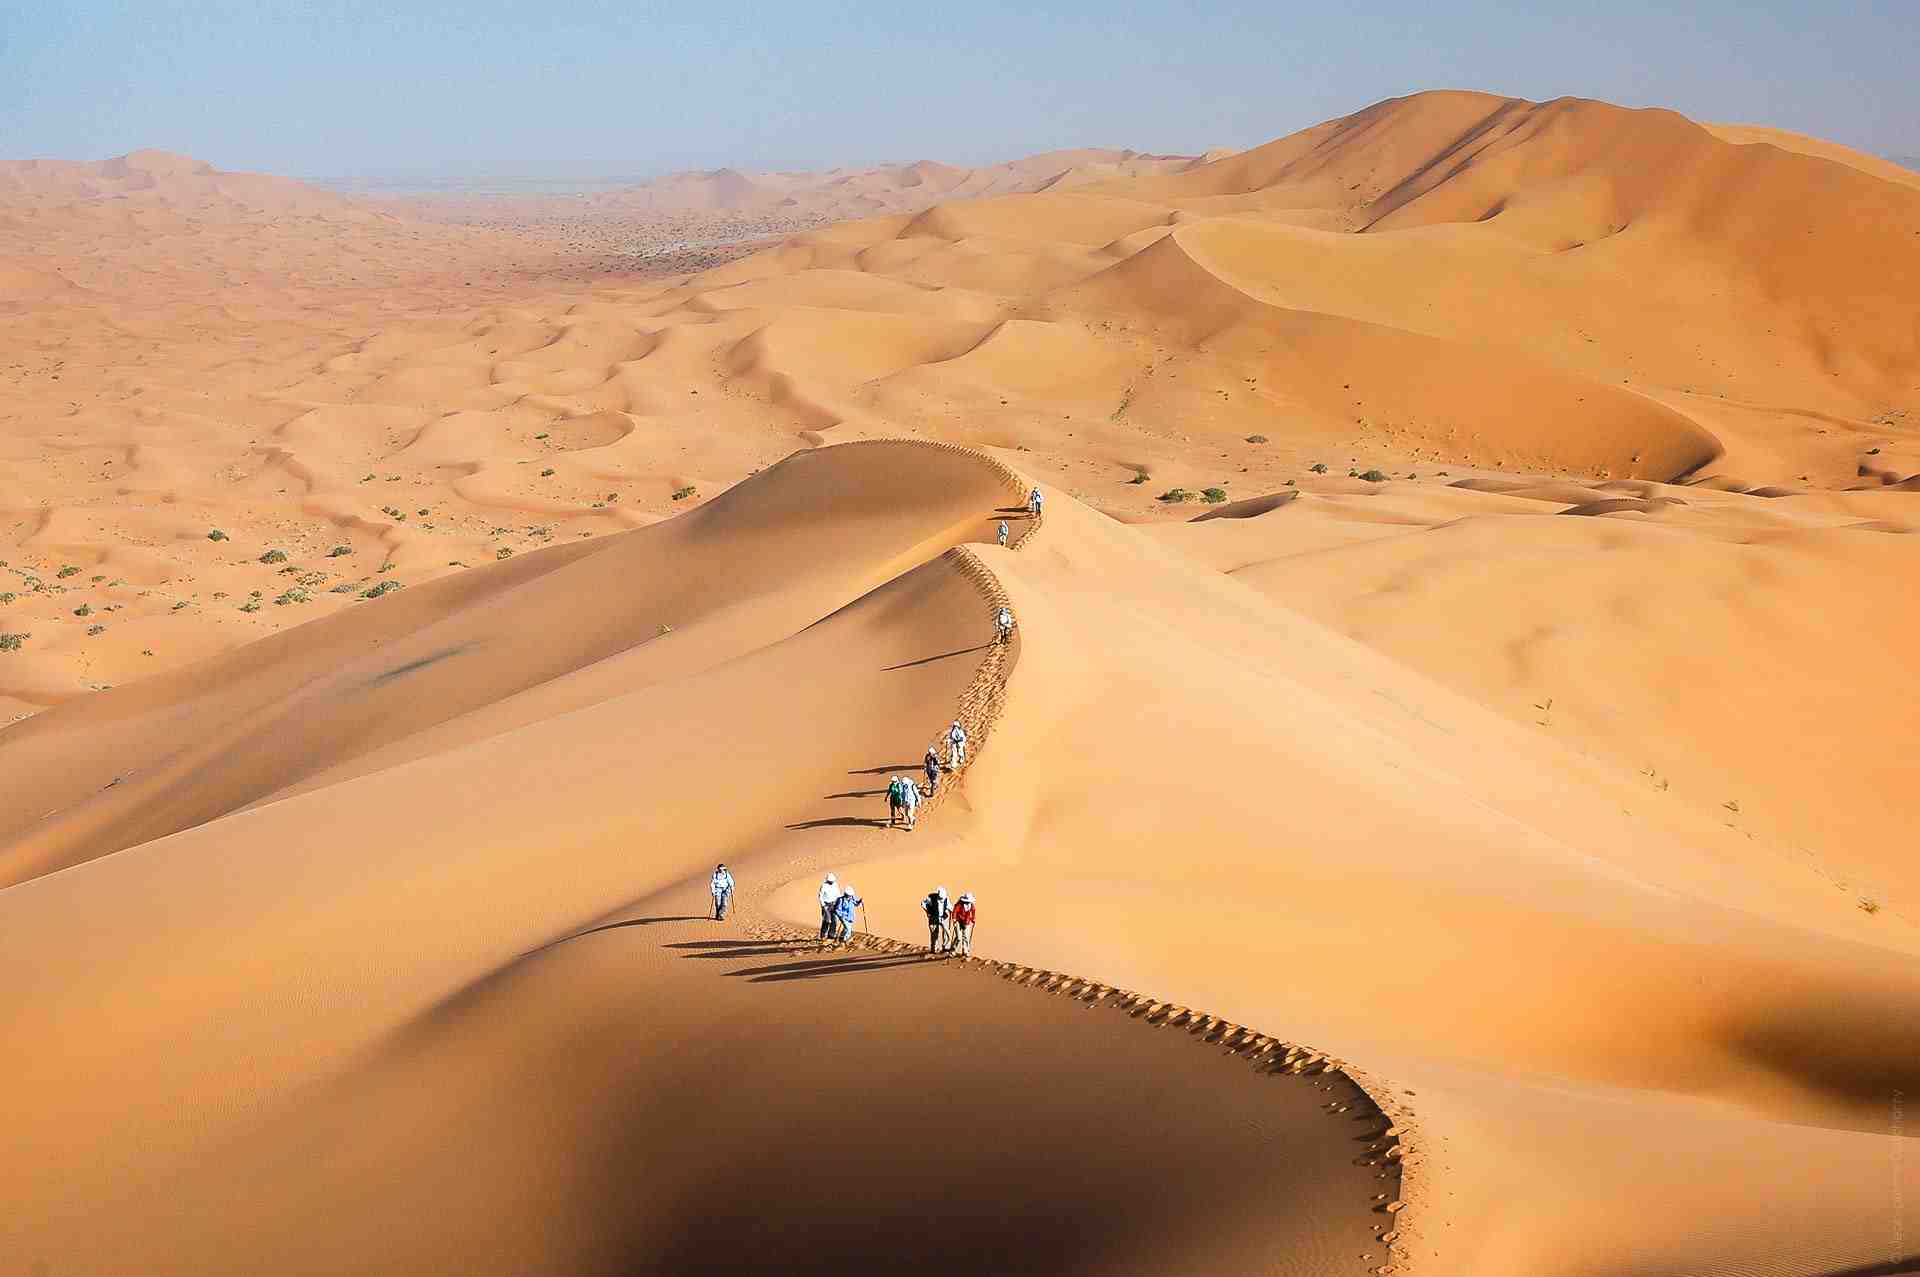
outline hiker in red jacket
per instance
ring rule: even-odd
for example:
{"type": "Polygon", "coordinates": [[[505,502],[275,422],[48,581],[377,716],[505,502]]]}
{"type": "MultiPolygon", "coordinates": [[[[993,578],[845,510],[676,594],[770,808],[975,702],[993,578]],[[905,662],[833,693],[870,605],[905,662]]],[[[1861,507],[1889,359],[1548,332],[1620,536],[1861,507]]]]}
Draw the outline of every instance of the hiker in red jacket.
{"type": "Polygon", "coordinates": [[[964,957],[971,957],[971,939],[976,918],[976,906],[973,894],[968,892],[962,894],[953,907],[951,916],[952,940],[950,951],[964,957]]]}

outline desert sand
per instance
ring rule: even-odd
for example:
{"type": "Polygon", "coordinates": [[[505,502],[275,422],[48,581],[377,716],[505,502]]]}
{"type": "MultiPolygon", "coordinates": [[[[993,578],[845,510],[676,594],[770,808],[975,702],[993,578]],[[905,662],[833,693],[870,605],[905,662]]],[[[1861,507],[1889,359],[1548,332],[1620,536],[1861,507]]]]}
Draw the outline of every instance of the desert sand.
{"type": "Polygon", "coordinates": [[[887,1270],[1829,1276],[1920,1272],[1920,1169],[1907,1110],[1920,1085],[1920,879],[1903,785],[1919,752],[1920,188],[1888,164],[1812,138],[1593,103],[1436,92],[1387,102],[1247,152],[1047,182],[817,227],[745,256],[736,222],[702,222],[733,260],[687,275],[524,224],[468,225],[165,156],[0,169],[5,511],[0,666],[0,926],[6,935],[1,1252],[54,1272],[887,1270]],[[887,827],[881,791],[957,715],[974,745],[911,834],[887,827]],[[917,899],[937,882],[982,901],[973,961],[927,961],[917,899]],[[832,868],[867,899],[866,938],[843,950],[816,944],[814,886],[832,868]],[[741,883],[736,917],[706,919],[706,873],[724,859],[741,883]]]}

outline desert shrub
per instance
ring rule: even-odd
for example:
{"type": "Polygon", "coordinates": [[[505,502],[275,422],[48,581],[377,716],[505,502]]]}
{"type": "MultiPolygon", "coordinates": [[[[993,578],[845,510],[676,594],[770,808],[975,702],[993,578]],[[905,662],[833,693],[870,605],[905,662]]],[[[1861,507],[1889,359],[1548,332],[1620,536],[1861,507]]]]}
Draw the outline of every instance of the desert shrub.
{"type": "Polygon", "coordinates": [[[250,599],[238,609],[244,613],[253,613],[259,611],[262,605],[258,599],[250,599]]]}
{"type": "Polygon", "coordinates": [[[1876,914],[1881,907],[1877,900],[1869,897],[1863,897],[1858,901],[1858,905],[1861,910],[1869,914],[1876,914]]]}
{"type": "Polygon", "coordinates": [[[176,601],[170,610],[176,611],[184,609],[190,605],[187,601],[176,601]]]}
{"type": "Polygon", "coordinates": [[[0,651],[17,651],[22,647],[26,639],[31,637],[30,633],[0,633],[0,651]]]}
{"type": "Polygon", "coordinates": [[[515,551],[510,547],[503,546],[496,549],[496,559],[503,560],[512,557],[515,551]]]}
{"type": "Polygon", "coordinates": [[[224,531],[217,529],[212,529],[207,535],[207,539],[217,542],[229,540],[228,536],[224,531]]]}
{"type": "Polygon", "coordinates": [[[381,582],[360,594],[363,599],[376,599],[388,593],[402,588],[401,583],[390,580],[381,582]]]}
{"type": "Polygon", "coordinates": [[[64,579],[78,574],[82,570],[78,567],[73,565],[64,565],[57,571],[56,576],[59,579],[64,579]]]}
{"type": "Polygon", "coordinates": [[[102,624],[94,624],[87,629],[86,633],[90,636],[96,636],[105,632],[106,627],[102,624]]]}
{"type": "Polygon", "coordinates": [[[293,587],[278,595],[273,601],[275,605],[283,606],[291,604],[310,602],[310,594],[305,588],[293,587]]]}
{"type": "Polygon", "coordinates": [[[1246,437],[1246,442],[1250,444],[1264,444],[1268,442],[1268,437],[1260,434],[1254,434],[1246,437]]]}
{"type": "Polygon", "coordinates": [[[605,496],[605,501],[609,503],[617,502],[619,499],[619,494],[616,492],[610,492],[605,496]]]}
{"type": "Polygon", "coordinates": [[[15,600],[16,596],[13,592],[0,592],[0,605],[9,604],[15,600]]]}
{"type": "Polygon", "coordinates": [[[93,610],[89,604],[84,603],[73,610],[73,614],[77,617],[85,617],[91,615],[93,610]]]}
{"type": "Polygon", "coordinates": [[[543,469],[540,473],[540,477],[550,477],[556,474],[556,469],[549,467],[543,469]]]}
{"type": "Polygon", "coordinates": [[[428,517],[431,513],[430,508],[419,508],[416,513],[421,517],[428,517]]]}
{"type": "Polygon", "coordinates": [[[672,500],[679,501],[692,497],[696,494],[697,489],[694,486],[690,485],[675,490],[672,494],[672,500]]]}
{"type": "Polygon", "coordinates": [[[1358,477],[1367,482],[1378,483],[1388,481],[1390,476],[1376,468],[1360,473],[1358,477]]]}
{"type": "Polygon", "coordinates": [[[343,582],[331,588],[330,592],[340,594],[353,594],[357,588],[353,583],[347,582],[343,582]]]}
{"type": "Polygon", "coordinates": [[[258,562],[265,564],[279,564],[288,562],[288,556],[284,551],[277,549],[270,549],[259,556],[258,562]]]}
{"type": "Polygon", "coordinates": [[[1224,489],[1217,487],[1209,487],[1202,490],[1201,497],[1206,503],[1213,504],[1221,503],[1227,501],[1228,495],[1224,489]]]}
{"type": "Polygon", "coordinates": [[[537,440],[543,441],[549,438],[549,433],[542,432],[533,436],[537,440]]]}
{"type": "MultiPolygon", "coordinates": [[[[90,577],[90,581],[93,583],[99,583],[106,580],[105,574],[97,574],[90,577]]],[[[119,584],[117,581],[115,584],[119,584]]]]}
{"type": "Polygon", "coordinates": [[[1314,463],[1309,468],[1312,473],[1319,474],[1324,474],[1328,472],[1328,466],[1324,463],[1314,463]]]}
{"type": "Polygon", "coordinates": [[[1193,494],[1182,488],[1172,488],[1159,495],[1156,499],[1164,503],[1182,503],[1192,499],[1193,494]]]}
{"type": "Polygon", "coordinates": [[[352,555],[354,551],[351,545],[342,544],[332,547],[328,552],[328,557],[343,557],[352,555]]]}

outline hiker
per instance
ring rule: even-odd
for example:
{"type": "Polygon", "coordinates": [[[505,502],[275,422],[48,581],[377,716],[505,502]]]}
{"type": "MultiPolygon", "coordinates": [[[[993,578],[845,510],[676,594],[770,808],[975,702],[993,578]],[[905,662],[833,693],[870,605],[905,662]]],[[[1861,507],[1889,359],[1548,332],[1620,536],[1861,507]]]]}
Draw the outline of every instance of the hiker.
{"type": "Polygon", "coordinates": [[[908,831],[912,831],[917,821],[917,812],[921,796],[917,784],[909,778],[901,778],[906,827],[908,831]]]}
{"type": "Polygon", "coordinates": [[[971,892],[961,894],[952,911],[952,938],[950,948],[963,957],[971,957],[971,939],[976,918],[975,898],[971,892]]]}
{"type": "Polygon", "coordinates": [[[1009,543],[1009,528],[1007,522],[1003,519],[998,521],[997,530],[997,542],[1000,547],[1007,547],[1009,543]]]}
{"type": "Polygon", "coordinates": [[[947,927],[951,912],[951,906],[946,889],[942,886],[937,888],[923,899],[922,906],[927,916],[930,933],[929,948],[930,953],[939,954],[947,942],[947,927]]]}
{"type": "Polygon", "coordinates": [[[835,903],[836,920],[838,924],[837,939],[842,943],[850,943],[855,925],[856,909],[864,903],[849,885],[841,892],[835,903]]]}
{"type": "Polygon", "coordinates": [[[837,916],[835,907],[841,894],[835,874],[829,872],[825,877],[819,889],[818,897],[821,909],[820,939],[827,940],[837,928],[837,916]]]}
{"type": "Polygon", "coordinates": [[[997,642],[1004,644],[1010,640],[1014,627],[1014,619],[1010,608],[1003,606],[998,610],[995,619],[997,642]]]}
{"type": "Polygon", "coordinates": [[[957,772],[964,763],[966,753],[967,735],[959,720],[955,718],[947,734],[947,740],[949,744],[949,757],[947,771],[957,772]]]}
{"type": "Polygon", "coordinates": [[[896,826],[907,807],[908,801],[905,792],[908,783],[901,776],[896,775],[891,777],[887,789],[889,812],[889,828],[896,826]]]}
{"type": "Polygon", "coordinates": [[[940,772],[940,764],[937,751],[937,745],[930,745],[924,757],[923,764],[924,771],[927,778],[926,794],[929,798],[935,793],[940,772]]]}
{"type": "Polygon", "coordinates": [[[1030,494],[1028,500],[1028,510],[1031,517],[1035,519],[1039,518],[1042,512],[1043,497],[1039,488],[1035,485],[1030,494]]]}
{"type": "Polygon", "coordinates": [[[714,901],[714,920],[724,920],[731,903],[735,885],[733,877],[723,862],[717,865],[710,882],[710,892],[714,901]]]}

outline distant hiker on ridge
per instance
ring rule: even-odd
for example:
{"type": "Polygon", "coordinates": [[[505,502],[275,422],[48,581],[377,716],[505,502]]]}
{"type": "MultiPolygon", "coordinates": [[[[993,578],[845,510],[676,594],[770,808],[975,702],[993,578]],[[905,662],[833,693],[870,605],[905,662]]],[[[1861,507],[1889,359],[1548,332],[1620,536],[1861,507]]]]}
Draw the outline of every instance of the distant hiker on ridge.
{"type": "Polygon", "coordinates": [[[837,928],[837,915],[835,907],[841,894],[835,874],[829,872],[825,877],[819,889],[818,897],[821,909],[820,939],[825,940],[832,936],[837,928]]]}
{"type": "Polygon", "coordinates": [[[996,638],[998,643],[1005,644],[1010,640],[1014,627],[1014,618],[1010,609],[1003,606],[998,611],[995,618],[996,638]]]}
{"type": "Polygon", "coordinates": [[[714,920],[724,920],[731,902],[735,886],[733,877],[725,864],[717,864],[710,881],[710,890],[714,903],[714,920]]]}
{"type": "Polygon", "coordinates": [[[999,546],[1004,547],[1008,546],[1009,542],[1009,528],[1007,522],[1003,519],[998,522],[997,531],[997,542],[999,546]]]}
{"type": "Polygon", "coordinates": [[[908,806],[905,791],[907,783],[902,777],[895,775],[890,778],[887,788],[887,795],[889,811],[889,827],[895,826],[908,806]]]}
{"type": "Polygon", "coordinates": [[[940,764],[937,751],[937,745],[930,745],[923,760],[923,767],[927,780],[926,793],[929,798],[936,792],[940,770],[940,764]]]}
{"type": "Polygon", "coordinates": [[[1030,516],[1036,520],[1040,517],[1042,510],[1043,497],[1040,489],[1036,485],[1029,495],[1027,504],[1030,516]]]}
{"type": "Polygon", "coordinates": [[[959,719],[955,718],[947,734],[949,749],[948,771],[957,772],[965,762],[967,741],[967,735],[959,719]]]}

